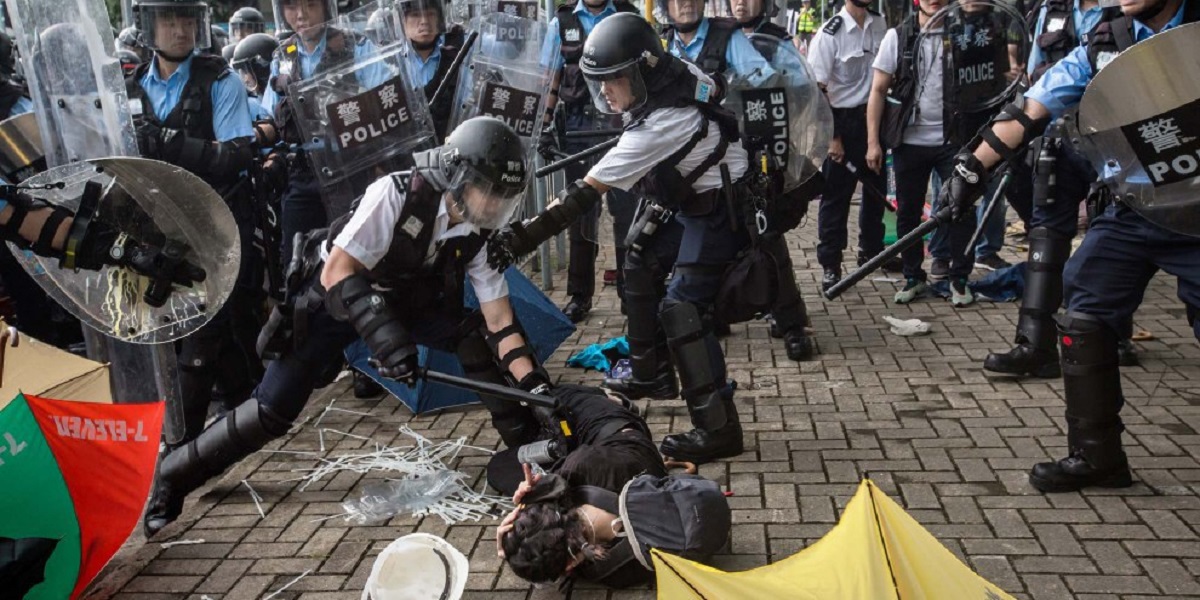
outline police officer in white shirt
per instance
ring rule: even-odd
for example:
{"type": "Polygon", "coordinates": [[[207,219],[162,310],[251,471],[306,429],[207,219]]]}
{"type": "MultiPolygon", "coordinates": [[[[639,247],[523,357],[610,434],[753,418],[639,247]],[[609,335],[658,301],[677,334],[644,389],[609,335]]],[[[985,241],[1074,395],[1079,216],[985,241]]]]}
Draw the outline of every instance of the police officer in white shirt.
{"type": "MultiPolygon", "coordinates": [[[[333,222],[327,239],[322,229],[312,233],[305,260],[311,261],[307,302],[296,302],[294,350],[271,362],[255,394],[188,444],[168,453],[160,463],[159,479],[144,522],[149,536],[179,516],[186,495],[245,456],[289,430],[328,365],[342,360],[342,349],[360,336],[366,343],[381,375],[413,384],[418,372],[418,343],[457,354],[468,377],[538,393],[549,391],[549,377],[538,364],[513,313],[503,273],[488,266],[483,242],[490,231],[510,221],[529,181],[522,140],[511,128],[495,118],[479,117],[461,123],[440,148],[414,154],[415,168],[411,173],[386,175],[369,186],[356,210],[333,222]],[[464,279],[469,279],[481,305],[478,312],[463,308],[464,279]]],[[[506,446],[515,447],[534,441],[542,429],[531,408],[491,398],[481,398],[506,446]]]]}
{"type": "Polygon", "coordinates": [[[735,456],[743,450],[742,432],[733,400],[733,386],[727,382],[724,356],[711,327],[711,311],[726,268],[750,242],[737,210],[745,189],[739,181],[747,171],[747,155],[739,139],[737,118],[719,106],[712,80],[698,68],[665,52],[652,27],[634,14],[616,14],[598,24],[585,43],[581,66],[599,111],[622,114],[627,124],[616,146],[581,179],[571,184],[560,196],[560,203],[526,223],[515,223],[489,240],[489,261],[500,268],[554,235],[595,205],[608,189],[630,189],[637,183],[648,200],[635,223],[625,267],[632,379],[606,379],[605,386],[633,397],[673,398],[682,390],[695,429],[686,433],[666,436],[660,448],[664,456],[699,463],[735,456]],[[668,288],[664,281],[673,264],[676,272],[668,288]]]}
{"type": "Polygon", "coordinates": [[[827,289],[842,278],[843,251],[848,243],[847,225],[852,197],[861,177],[863,184],[863,199],[860,206],[858,260],[860,266],[883,249],[885,199],[881,193],[886,187],[886,176],[866,168],[865,156],[867,148],[866,109],[873,73],[871,67],[887,29],[884,18],[867,7],[872,3],[859,0],[847,0],[844,7],[824,25],[814,38],[808,58],[820,87],[824,90],[833,110],[834,134],[823,170],[825,182],[818,214],[819,238],[817,249],[818,262],[823,266],[822,287],[827,289]]]}

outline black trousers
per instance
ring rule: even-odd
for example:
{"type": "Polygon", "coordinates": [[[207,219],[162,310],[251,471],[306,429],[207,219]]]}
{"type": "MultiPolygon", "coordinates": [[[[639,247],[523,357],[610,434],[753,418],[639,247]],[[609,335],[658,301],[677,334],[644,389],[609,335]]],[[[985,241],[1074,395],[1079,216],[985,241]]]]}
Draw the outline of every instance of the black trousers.
{"type": "MultiPolygon", "coordinates": [[[[920,225],[931,174],[935,169],[944,181],[951,176],[957,147],[949,144],[938,146],[921,146],[903,144],[893,150],[893,155],[897,194],[897,235],[902,237],[920,225]]],[[[948,228],[951,251],[950,277],[955,278],[968,278],[974,266],[974,257],[967,255],[966,246],[975,229],[975,211],[971,210],[963,219],[941,227],[948,228]]],[[[912,246],[903,252],[903,273],[906,278],[925,280],[927,275],[922,266],[925,251],[924,242],[912,246]]]]}
{"type": "Polygon", "coordinates": [[[825,181],[818,210],[819,241],[817,248],[818,262],[825,267],[838,267],[843,259],[843,251],[848,243],[847,225],[853,194],[859,183],[859,176],[863,179],[863,196],[859,216],[859,238],[858,251],[860,256],[871,257],[883,250],[885,230],[883,219],[885,208],[882,192],[886,189],[886,179],[883,174],[872,171],[866,167],[867,139],[865,105],[857,107],[833,110],[836,130],[839,134],[844,147],[845,158],[841,165],[827,158],[822,171],[825,181]],[[849,162],[858,171],[858,177],[844,164],[849,162]]]}

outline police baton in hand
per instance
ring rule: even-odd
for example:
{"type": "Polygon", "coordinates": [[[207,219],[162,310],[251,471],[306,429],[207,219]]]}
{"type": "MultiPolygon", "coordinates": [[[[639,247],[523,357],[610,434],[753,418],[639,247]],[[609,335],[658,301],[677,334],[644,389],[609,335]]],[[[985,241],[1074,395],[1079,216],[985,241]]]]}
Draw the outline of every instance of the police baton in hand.
{"type": "Polygon", "coordinates": [[[557,400],[552,396],[536,394],[500,385],[473,380],[421,367],[418,371],[417,376],[433,382],[440,383],[484,395],[524,405],[545,408],[552,410],[557,410],[557,400]]]}
{"type": "Polygon", "coordinates": [[[898,255],[908,248],[920,242],[924,236],[938,228],[941,224],[949,222],[951,215],[950,207],[943,207],[939,212],[933,215],[923,223],[888,247],[824,292],[825,298],[829,300],[834,299],[878,269],[886,262],[898,255]]]}
{"type": "Polygon", "coordinates": [[[1008,186],[1012,178],[1012,173],[1007,164],[1004,164],[1004,172],[991,199],[984,209],[982,217],[979,221],[975,230],[965,247],[969,252],[973,252],[977,242],[986,227],[987,223],[1000,205],[1000,201],[1008,186]]]}
{"type": "Polygon", "coordinates": [[[428,101],[428,106],[434,106],[439,102],[441,98],[451,87],[448,82],[456,80],[462,64],[478,36],[478,32],[474,31],[470,31],[463,44],[439,84],[434,94],[428,101]]]}
{"type": "Polygon", "coordinates": [[[594,155],[605,151],[617,145],[620,138],[618,137],[606,141],[587,149],[544,166],[535,172],[536,177],[544,177],[549,174],[562,169],[572,163],[586,159],[594,155]]]}

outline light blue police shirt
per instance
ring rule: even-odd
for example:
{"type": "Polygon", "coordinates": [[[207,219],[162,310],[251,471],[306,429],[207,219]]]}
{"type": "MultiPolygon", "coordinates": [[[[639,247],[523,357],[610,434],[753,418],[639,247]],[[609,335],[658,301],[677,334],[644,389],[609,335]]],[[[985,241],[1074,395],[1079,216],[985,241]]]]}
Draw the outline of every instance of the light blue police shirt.
{"type": "MultiPolygon", "coordinates": [[[[560,23],[558,18],[554,17],[550,22],[546,38],[544,41],[540,60],[541,64],[550,64],[554,72],[562,68],[564,62],[561,53],[560,23]]],[[[585,36],[590,34],[594,27],[605,18],[618,12],[612,0],[609,0],[598,14],[593,14],[586,6],[584,1],[580,0],[572,11],[578,16],[585,36]]]]}
{"type": "MultiPolygon", "coordinates": [[[[756,74],[764,79],[775,73],[770,65],[754,47],[740,29],[734,31],[727,46],[725,57],[729,67],[736,74],[754,80],[756,74]]],[[[668,50],[672,55],[695,62],[705,42],[710,26],[709,18],[704,18],[695,32],[693,39],[685,45],[676,33],[672,33],[668,50]]]]}
{"type": "Polygon", "coordinates": [[[17,115],[29,113],[33,111],[33,106],[31,100],[21,96],[12,107],[9,114],[9,118],[17,115]]]}
{"type": "MultiPolygon", "coordinates": [[[[301,71],[298,78],[293,76],[293,81],[309,79],[319,64],[327,46],[327,30],[315,48],[310,53],[303,43],[295,42],[300,59],[299,64],[301,71]]],[[[356,71],[360,84],[366,88],[372,88],[387,80],[392,74],[385,62],[381,61],[356,71]]],[[[377,46],[364,37],[360,43],[355,44],[353,51],[356,63],[376,54],[377,46]]],[[[261,105],[273,115],[281,98],[269,84],[267,89],[261,96],[261,105]]],[[[279,74],[280,60],[278,54],[272,60],[268,82],[272,81],[279,74]]]]}
{"type": "MultiPolygon", "coordinates": [[[[211,91],[213,110],[213,130],[217,141],[225,142],[241,138],[254,138],[254,133],[246,89],[237,76],[227,68],[228,75],[214,82],[211,91]]],[[[193,56],[179,64],[178,69],[164,81],[159,75],[157,60],[152,61],[150,67],[139,81],[158,119],[165,120],[178,103],[190,75],[193,56]]]]}
{"type": "MultiPolygon", "coordinates": [[[[1072,7],[1072,16],[1074,28],[1078,40],[1082,41],[1083,36],[1089,33],[1100,21],[1103,15],[1103,9],[1098,5],[1084,11],[1080,9],[1080,0],[1074,0],[1072,7]]],[[[1045,32],[1045,20],[1049,9],[1048,5],[1043,4],[1039,12],[1030,57],[1027,64],[1027,74],[1032,75],[1037,66],[1043,62],[1044,53],[1037,43],[1037,39],[1045,32]]]]}
{"type": "Polygon", "coordinates": [[[414,79],[416,86],[425,87],[435,77],[442,56],[441,49],[444,42],[444,35],[439,35],[435,43],[435,47],[428,57],[423,59],[416,51],[410,48],[406,60],[410,74],[414,79]]]}
{"type": "MultiPolygon", "coordinates": [[[[1088,84],[1094,75],[1087,54],[1087,47],[1079,46],[1052,67],[1026,92],[1025,97],[1037,101],[1049,110],[1052,120],[1062,116],[1069,108],[1078,104],[1088,84]]],[[[1156,33],[1136,19],[1133,22],[1134,43],[1143,41],[1156,33]]],[[[1163,29],[1165,31],[1182,24],[1183,16],[1187,4],[1185,0],[1176,13],[1163,29]]]]}

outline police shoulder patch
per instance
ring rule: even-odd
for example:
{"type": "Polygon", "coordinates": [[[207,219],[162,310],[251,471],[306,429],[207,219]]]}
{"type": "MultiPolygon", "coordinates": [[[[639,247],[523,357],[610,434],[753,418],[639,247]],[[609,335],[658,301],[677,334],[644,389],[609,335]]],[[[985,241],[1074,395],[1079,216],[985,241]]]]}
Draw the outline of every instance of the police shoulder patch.
{"type": "Polygon", "coordinates": [[[575,28],[570,28],[565,31],[565,41],[570,42],[578,42],[581,38],[579,29],[575,28]]]}
{"type": "Polygon", "coordinates": [[[828,35],[834,35],[839,31],[843,24],[842,18],[840,15],[836,15],[826,22],[822,31],[828,35]]]}

